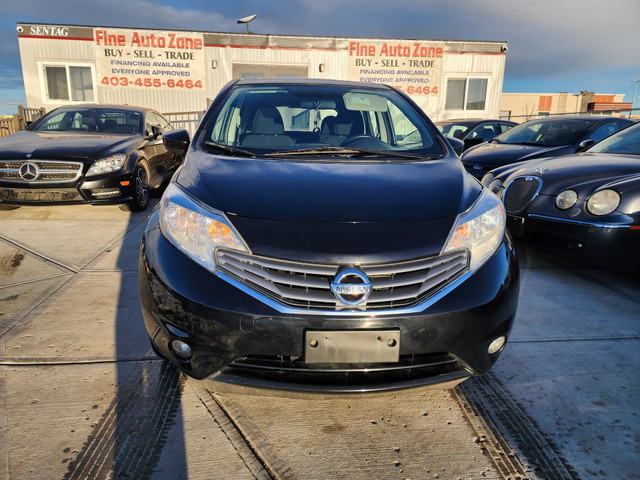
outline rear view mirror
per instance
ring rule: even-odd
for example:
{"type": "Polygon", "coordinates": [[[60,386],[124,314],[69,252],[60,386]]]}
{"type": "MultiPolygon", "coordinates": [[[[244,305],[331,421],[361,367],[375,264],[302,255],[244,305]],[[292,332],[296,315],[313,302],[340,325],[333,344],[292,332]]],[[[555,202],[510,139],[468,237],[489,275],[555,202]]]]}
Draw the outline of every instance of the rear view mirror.
{"type": "Polygon", "coordinates": [[[465,147],[465,143],[459,139],[445,136],[445,137],[451,146],[458,156],[461,155],[465,147]]]}

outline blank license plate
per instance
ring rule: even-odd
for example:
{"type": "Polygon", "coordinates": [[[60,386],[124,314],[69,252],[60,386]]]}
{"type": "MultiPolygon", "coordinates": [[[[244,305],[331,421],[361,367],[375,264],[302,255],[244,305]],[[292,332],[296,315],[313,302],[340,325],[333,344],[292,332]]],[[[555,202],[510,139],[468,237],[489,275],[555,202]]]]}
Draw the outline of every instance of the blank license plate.
{"type": "Polygon", "coordinates": [[[366,330],[364,331],[305,331],[305,359],[307,363],[358,363],[399,362],[400,330],[366,330]]]}

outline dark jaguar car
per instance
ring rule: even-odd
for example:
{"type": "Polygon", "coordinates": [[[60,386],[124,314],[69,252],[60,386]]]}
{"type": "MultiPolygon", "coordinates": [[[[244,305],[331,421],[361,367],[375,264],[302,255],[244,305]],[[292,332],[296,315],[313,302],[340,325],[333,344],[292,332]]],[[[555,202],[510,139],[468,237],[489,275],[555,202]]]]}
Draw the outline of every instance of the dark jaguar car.
{"type": "Polygon", "coordinates": [[[601,116],[554,116],[529,121],[516,126],[486,143],[470,148],[461,155],[461,159],[467,171],[479,179],[490,170],[501,166],[532,159],[572,154],[583,150],[606,137],[634,123],[631,119],[601,116]]]}
{"type": "Polygon", "coordinates": [[[148,204],[150,188],[156,188],[169,179],[181,162],[182,157],[167,151],[162,142],[163,131],[171,129],[170,123],[155,111],[138,107],[85,105],[62,107],[52,111],[22,131],[0,140],[0,205],[48,205],[78,203],[101,204],[117,204],[134,211],[144,210],[148,204]]]}
{"type": "Polygon", "coordinates": [[[502,197],[508,214],[508,224],[512,233],[544,246],[567,252],[590,263],[621,268],[640,268],[640,124],[636,124],[607,138],[580,154],[547,159],[535,160],[498,168],[485,175],[482,182],[502,197]]]}
{"type": "Polygon", "coordinates": [[[348,391],[381,390],[445,382],[452,384],[489,369],[503,349],[515,315],[519,284],[518,266],[511,240],[505,230],[503,207],[498,198],[466,173],[451,147],[421,110],[404,93],[387,86],[323,80],[245,80],[229,83],[211,105],[191,143],[186,131],[168,133],[164,139],[169,148],[189,153],[147,222],[140,253],[140,285],[143,315],[153,348],[189,376],[267,387],[316,391],[348,391]],[[406,136],[417,129],[419,135],[407,142],[406,136]],[[328,121],[333,128],[321,128],[328,121]]]}

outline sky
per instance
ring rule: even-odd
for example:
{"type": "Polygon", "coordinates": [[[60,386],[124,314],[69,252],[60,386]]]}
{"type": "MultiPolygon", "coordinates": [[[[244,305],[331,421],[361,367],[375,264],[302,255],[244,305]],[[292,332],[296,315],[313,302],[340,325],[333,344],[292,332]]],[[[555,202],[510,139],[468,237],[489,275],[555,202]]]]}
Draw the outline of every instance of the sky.
{"type": "Polygon", "coordinates": [[[629,103],[637,80],[636,102],[640,102],[640,0],[375,0],[184,0],[178,1],[156,0],[0,0],[0,114],[16,113],[18,104],[26,104],[16,29],[17,22],[188,30],[240,33],[245,31],[245,26],[236,24],[237,18],[259,14],[250,26],[252,33],[403,39],[507,41],[508,47],[503,93],[543,93],[593,91],[602,94],[622,93],[629,103]]]}

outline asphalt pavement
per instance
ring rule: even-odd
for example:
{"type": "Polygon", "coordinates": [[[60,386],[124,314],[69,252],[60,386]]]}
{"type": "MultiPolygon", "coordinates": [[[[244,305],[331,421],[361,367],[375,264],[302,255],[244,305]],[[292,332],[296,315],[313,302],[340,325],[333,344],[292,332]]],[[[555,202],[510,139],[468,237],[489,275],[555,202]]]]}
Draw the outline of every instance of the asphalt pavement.
{"type": "Polygon", "coordinates": [[[640,281],[638,274],[584,266],[519,244],[522,283],[519,309],[508,346],[491,372],[451,388],[415,389],[364,395],[317,395],[235,388],[215,382],[187,379],[151,352],[142,321],[138,294],[137,257],[146,213],[129,214],[114,207],[69,206],[61,207],[26,207],[0,212],[0,479],[329,479],[477,479],[538,478],[640,479],[640,313],[640,281]]]}

